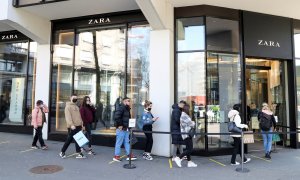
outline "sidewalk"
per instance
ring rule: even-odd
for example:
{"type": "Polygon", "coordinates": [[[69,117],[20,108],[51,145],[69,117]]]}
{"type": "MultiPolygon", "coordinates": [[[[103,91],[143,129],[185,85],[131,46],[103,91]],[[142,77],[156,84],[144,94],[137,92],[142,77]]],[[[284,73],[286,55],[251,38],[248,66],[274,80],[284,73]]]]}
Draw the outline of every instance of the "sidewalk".
{"type": "MultiPolygon", "coordinates": [[[[75,159],[75,155],[65,159],[61,159],[58,155],[63,144],[62,142],[50,141],[45,141],[49,148],[47,151],[30,149],[32,140],[32,136],[28,135],[13,134],[0,132],[0,180],[33,180],[38,179],[47,180],[54,179],[59,180],[64,179],[81,180],[85,179],[90,180],[128,180],[126,179],[143,180],[153,179],[157,180],[170,179],[175,180],[179,179],[192,180],[233,180],[237,179],[241,180],[296,180],[300,179],[300,150],[290,149],[278,149],[278,153],[273,153],[271,162],[262,158],[262,152],[253,152],[247,155],[253,160],[244,166],[251,171],[248,173],[239,173],[234,170],[238,167],[229,165],[230,160],[230,156],[202,157],[192,157],[193,161],[198,164],[198,168],[187,168],[185,162],[183,162],[183,168],[178,168],[175,163],[172,163],[169,158],[161,157],[154,157],[154,161],[147,161],[141,158],[142,151],[134,150],[134,154],[138,155],[138,160],[133,162],[138,168],[129,170],[123,168],[123,164],[128,163],[125,159],[120,163],[116,162],[112,162],[113,153],[114,149],[109,147],[94,146],[94,151],[98,154],[95,156],[87,155],[87,159],[75,159]],[[31,168],[43,165],[58,165],[63,167],[63,170],[52,174],[34,174],[29,171],[31,168]]],[[[75,151],[74,144],[71,144],[66,154],[71,156],[75,151]]],[[[238,162],[241,159],[237,158],[238,162]]]]}

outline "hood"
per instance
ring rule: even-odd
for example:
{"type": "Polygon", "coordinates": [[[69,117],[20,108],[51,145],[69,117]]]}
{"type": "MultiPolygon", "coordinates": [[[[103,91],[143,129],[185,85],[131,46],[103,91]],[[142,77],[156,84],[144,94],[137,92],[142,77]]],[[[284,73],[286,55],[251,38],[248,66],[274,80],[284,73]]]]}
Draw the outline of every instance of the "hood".
{"type": "Polygon", "coordinates": [[[269,110],[262,110],[262,112],[268,115],[273,115],[273,112],[269,110]]]}
{"type": "Polygon", "coordinates": [[[237,115],[240,113],[236,110],[230,110],[228,114],[228,118],[230,118],[230,119],[236,115],[237,115]]]}
{"type": "Polygon", "coordinates": [[[179,109],[179,107],[177,103],[172,105],[172,109],[179,109]]]}
{"type": "Polygon", "coordinates": [[[78,105],[72,102],[66,102],[66,106],[76,106],[78,105]]]}

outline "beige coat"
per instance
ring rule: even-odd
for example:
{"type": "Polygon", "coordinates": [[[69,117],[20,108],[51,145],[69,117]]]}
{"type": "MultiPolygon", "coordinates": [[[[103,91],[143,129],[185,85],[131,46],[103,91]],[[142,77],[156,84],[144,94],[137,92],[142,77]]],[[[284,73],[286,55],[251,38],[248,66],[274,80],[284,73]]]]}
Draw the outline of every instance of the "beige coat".
{"type": "Polygon", "coordinates": [[[65,111],[65,119],[66,117],[67,128],[71,128],[71,126],[82,126],[83,123],[82,120],[80,113],[79,108],[75,103],[71,102],[67,102],[66,104],[65,111]]]}

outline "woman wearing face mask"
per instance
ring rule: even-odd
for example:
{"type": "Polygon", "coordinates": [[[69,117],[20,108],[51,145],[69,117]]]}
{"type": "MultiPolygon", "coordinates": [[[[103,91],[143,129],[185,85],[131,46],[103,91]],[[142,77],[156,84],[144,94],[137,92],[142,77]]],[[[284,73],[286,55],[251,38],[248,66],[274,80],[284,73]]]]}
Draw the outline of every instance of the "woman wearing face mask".
{"type": "MultiPolygon", "coordinates": [[[[144,131],[152,131],[152,125],[157,119],[158,121],[158,117],[154,118],[151,112],[152,106],[152,102],[145,100],[144,107],[144,111],[142,116],[143,128],[144,131]]],[[[151,156],[151,152],[153,144],[153,140],[152,133],[145,133],[146,139],[146,144],[145,151],[143,154],[143,158],[147,160],[153,160],[153,157],[151,156]]]]}
{"type": "Polygon", "coordinates": [[[42,131],[44,122],[46,122],[46,118],[45,113],[48,113],[49,111],[47,106],[43,104],[43,101],[39,100],[36,102],[36,106],[32,111],[32,126],[33,126],[35,130],[35,135],[32,144],[32,148],[35,149],[39,149],[39,147],[37,145],[37,141],[39,140],[41,147],[44,150],[48,149],[48,147],[49,146],[45,145],[42,135],[42,131]]]}
{"type": "Polygon", "coordinates": [[[92,151],[91,142],[92,134],[91,136],[92,125],[94,118],[94,114],[96,110],[95,109],[90,100],[89,96],[85,96],[83,100],[82,104],[80,108],[80,112],[83,123],[83,126],[86,132],[86,135],[89,140],[89,145],[88,143],[89,148],[88,150],[88,154],[93,155],[95,155],[95,152],[92,151]]]}

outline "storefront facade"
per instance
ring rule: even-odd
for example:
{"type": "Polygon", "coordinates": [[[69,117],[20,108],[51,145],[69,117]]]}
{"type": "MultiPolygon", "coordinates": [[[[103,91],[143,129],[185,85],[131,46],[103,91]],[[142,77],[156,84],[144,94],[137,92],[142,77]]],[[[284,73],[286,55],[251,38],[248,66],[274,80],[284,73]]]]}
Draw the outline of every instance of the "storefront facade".
{"type": "Polygon", "coordinates": [[[36,61],[35,57],[36,49],[36,43],[18,31],[8,31],[0,33],[1,38],[0,41],[0,110],[0,130],[6,132],[31,133],[32,129],[26,119],[31,110],[34,106],[35,84],[35,67],[36,61]]]}
{"type": "MultiPolygon", "coordinates": [[[[96,12],[87,8],[85,15],[81,12],[74,15],[74,10],[60,16],[54,14],[46,24],[50,26],[48,35],[44,36],[45,29],[40,30],[33,24],[28,35],[39,42],[37,46],[38,60],[37,66],[32,65],[35,58],[29,38],[24,42],[15,39],[13,43],[6,39],[14,36],[7,35],[0,43],[4,49],[8,49],[16,57],[14,66],[21,67],[18,62],[26,60],[21,70],[8,70],[11,57],[6,51],[0,51],[4,63],[1,77],[6,78],[1,93],[4,104],[13,104],[12,100],[14,79],[22,79],[24,92],[23,106],[12,106],[23,110],[17,120],[9,119],[10,107],[3,112],[0,131],[33,133],[25,119],[35,100],[42,99],[49,105],[50,109],[47,119],[49,123],[44,128],[45,139],[64,141],[67,133],[64,111],[65,105],[72,93],[78,94],[80,100],[78,106],[84,96],[89,96],[97,109],[93,133],[93,143],[99,145],[115,146],[114,112],[121,98],[126,96],[132,99],[132,117],[139,119],[143,109],[142,102],[149,98],[153,103],[153,113],[161,119],[154,126],[155,131],[170,131],[170,117],[172,104],[184,99],[191,105],[191,115],[196,124],[197,132],[218,133],[227,133],[227,114],[234,104],[240,104],[241,115],[244,122],[249,124],[252,129],[257,129],[257,113],[263,102],[269,103],[277,117],[281,131],[295,131],[299,127],[300,81],[300,21],[290,18],[258,13],[251,10],[228,5],[224,8],[208,5],[196,5],[183,7],[179,1],[173,0],[168,4],[136,0],[125,3],[132,7],[104,12],[96,12]],[[22,51],[13,52],[15,42],[24,43],[21,47],[22,51]],[[38,85],[35,87],[35,76],[38,85]],[[178,6],[173,8],[172,3],[178,6]]],[[[213,155],[228,154],[232,148],[230,135],[215,135],[198,137],[194,139],[195,153],[202,155],[213,155]]],[[[156,135],[154,137],[153,153],[157,155],[169,156],[171,151],[171,139],[169,135],[156,135]]],[[[281,145],[298,148],[300,140],[298,135],[282,136],[281,145]]],[[[62,5],[72,6],[70,0],[42,5],[57,10],[62,5]]],[[[144,134],[137,134],[139,141],[134,147],[139,149],[144,147],[144,134]]],[[[39,8],[28,8],[19,3],[19,7],[24,8],[30,12],[39,13],[39,8]]],[[[81,1],[71,7],[81,9],[81,1]]],[[[255,146],[249,145],[248,150],[254,150],[255,146]]],[[[90,4],[96,2],[89,0],[90,4]]],[[[92,5],[87,3],[87,7],[92,5]]]]}

